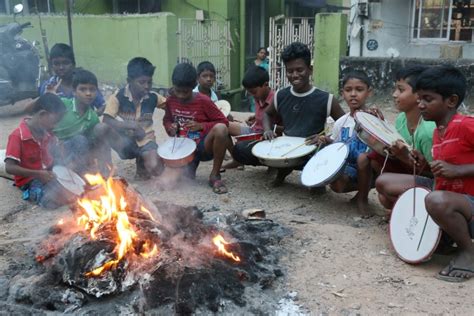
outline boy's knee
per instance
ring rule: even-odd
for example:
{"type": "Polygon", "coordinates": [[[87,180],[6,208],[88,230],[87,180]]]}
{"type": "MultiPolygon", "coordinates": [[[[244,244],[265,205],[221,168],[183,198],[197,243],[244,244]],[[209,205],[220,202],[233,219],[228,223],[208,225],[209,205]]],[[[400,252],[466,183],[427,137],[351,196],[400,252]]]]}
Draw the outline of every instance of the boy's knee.
{"type": "Polygon", "coordinates": [[[223,137],[227,137],[228,135],[229,134],[227,125],[226,125],[222,123],[219,123],[215,125],[214,126],[212,129],[216,136],[223,137]]]}
{"type": "Polygon", "coordinates": [[[425,207],[428,213],[433,216],[436,217],[445,212],[449,207],[449,203],[446,197],[444,192],[440,191],[433,191],[428,194],[425,198],[425,207]]]}
{"type": "Polygon", "coordinates": [[[377,192],[381,193],[385,192],[386,184],[387,183],[386,176],[382,175],[378,177],[375,182],[375,185],[377,192]]]}
{"type": "Polygon", "coordinates": [[[359,155],[357,159],[357,164],[359,169],[366,169],[370,164],[370,160],[368,158],[366,153],[363,153],[359,155]]]}

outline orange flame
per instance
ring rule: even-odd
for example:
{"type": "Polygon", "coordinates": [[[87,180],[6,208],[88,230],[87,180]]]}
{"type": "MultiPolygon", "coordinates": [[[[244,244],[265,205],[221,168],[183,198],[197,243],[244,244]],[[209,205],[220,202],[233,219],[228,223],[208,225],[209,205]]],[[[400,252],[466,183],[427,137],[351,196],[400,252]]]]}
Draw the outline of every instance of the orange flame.
{"type": "MultiPolygon", "coordinates": [[[[97,239],[97,233],[101,227],[106,224],[112,224],[116,230],[116,244],[114,251],[116,258],[108,261],[102,265],[85,274],[87,277],[98,276],[107,270],[115,268],[120,261],[132,250],[138,236],[130,222],[126,211],[127,203],[123,195],[118,195],[114,189],[114,182],[112,178],[104,179],[100,174],[96,175],[86,174],[85,178],[92,186],[99,185],[104,189],[105,194],[100,196],[98,200],[93,200],[85,198],[79,200],[78,204],[84,212],[77,220],[78,224],[88,231],[92,239],[97,239]]],[[[150,258],[158,253],[157,246],[146,241],[143,246],[141,256],[145,258],[150,258]]],[[[147,209],[142,206],[141,210],[146,213],[153,219],[152,215],[147,209]]]]}
{"type": "Polygon", "coordinates": [[[224,239],[222,235],[219,234],[212,238],[214,244],[217,248],[219,252],[220,253],[227,257],[232,259],[237,262],[240,262],[240,260],[239,256],[235,255],[231,252],[230,252],[225,249],[225,245],[226,245],[230,244],[224,239]]]}
{"type": "Polygon", "coordinates": [[[62,218],[58,220],[57,225],[61,226],[62,225],[64,224],[64,220],[62,218]]]}

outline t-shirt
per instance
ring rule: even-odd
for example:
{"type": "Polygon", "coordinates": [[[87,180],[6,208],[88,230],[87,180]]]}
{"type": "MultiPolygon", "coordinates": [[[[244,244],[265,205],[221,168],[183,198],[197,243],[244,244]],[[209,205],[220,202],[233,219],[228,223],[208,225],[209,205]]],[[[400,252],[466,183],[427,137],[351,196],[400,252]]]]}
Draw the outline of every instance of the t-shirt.
{"type": "Polygon", "coordinates": [[[352,164],[357,164],[357,159],[360,154],[368,151],[368,146],[364,143],[357,137],[355,137],[354,132],[355,127],[356,123],[354,118],[349,114],[351,113],[347,113],[339,118],[334,124],[331,137],[332,140],[338,142],[346,142],[349,147],[349,151],[348,162],[352,164]]]}
{"type": "Polygon", "coordinates": [[[307,137],[323,131],[326,122],[326,118],[330,115],[333,95],[313,87],[308,91],[304,93],[298,93],[294,91],[292,86],[278,90],[275,94],[274,105],[281,119],[284,129],[284,134],[288,136],[303,137],[307,137]]]}
{"type": "Polygon", "coordinates": [[[60,122],[54,128],[53,132],[60,140],[64,140],[75,136],[81,134],[88,138],[93,137],[92,133],[95,126],[100,122],[98,117],[95,111],[90,107],[86,111],[81,117],[77,111],[75,99],[61,98],[66,107],[66,112],[60,122]]]}
{"type": "MultiPolygon", "coordinates": [[[[134,121],[138,122],[145,132],[145,137],[140,140],[136,140],[137,145],[141,147],[151,141],[155,141],[155,133],[153,129],[153,114],[155,109],[159,108],[163,109],[166,105],[166,98],[153,91],[151,91],[141,99],[137,105],[133,102],[133,98],[128,85],[126,87],[119,90],[108,99],[104,114],[115,118],[119,118],[124,121],[134,121]]],[[[123,131],[123,133],[131,137],[133,135],[132,131],[123,131]]]]}
{"type": "Polygon", "coordinates": [[[408,144],[418,150],[425,158],[429,162],[433,160],[431,152],[433,139],[433,131],[436,127],[435,123],[431,121],[426,121],[421,118],[414,133],[414,140],[415,144],[413,144],[412,136],[408,128],[406,114],[403,112],[398,115],[396,119],[395,124],[396,129],[408,144]]]}
{"type": "Polygon", "coordinates": [[[263,119],[264,113],[266,109],[269,105],[273,104],[275,92],[272,90],[270,90],[268,95],[266,99],[264,101],[258,100],[255,99],[255,123],[251,128],[252,131],[256,133],[258,132],[262,132],[264,131],[263,124],[263,119]]]}
{"type": "MultiPolygon", "coordinates": [[[[438,129],[435,129],[433,135],[433,145],[432,152],[433,160],[440,160],[455,165],[474,164],[474,117],[455,114],[448,124],[443,136],[441,137],[438,129]]],[[[466,194],[474,196],[474,177],[467,177],[455,179],[448,179],[441,177],[435,177],[435,190],[442,190],[466,194]]]]}
{"type": "MultiPolygon", "coordinates": [[[[210,97],[213,102],[217,102],[218,101],[218,97],[214,90],[212,89],[210,89],[211,95],[210,97]]],[[[193,92],[202,93],[199,90],[199,85],[197,85],[193,90],[193,92]]]]}
{"type": "Polygon", "coordinates": [[[163,119],[163,124],[167,133],[173,123],[178,123],[180,128],[178,135],[190,138],[198,142],[206,136],[215,124],[222,123],[228,125],[228,120],[224,115],[211,100],[210,98],[200,93],[194,93],[191,101],[183,102],[172,94],[166,101],[165,115],[163,119]],[[203,124],[203,130],[194,132],[184,128],[185,124],[192,121],[198,122],[203,124]]]}
{"type": "MultiPolygon", "coordinates": [[[[27,124],[28,118],[24,118],[17,128],[9,135],[6,151],[6,159],[12,159],[18,162],[20,167],[33,170],[42,170],[49,169],[53,163],[53,158],[50,153],[50,147],[57,141],[56,137],[49,133],[45,134],[42,139],[35,139],[32,134],[27,124]]],[[[21,187],[30,182],[34,178],[15,175],[14,179],[16,187],[21,187]]]]}
{"type": "MultiPolygon", "coordinates": [[[[49,85],[56,85],[60,81],[59,77],[55,75],[51,77],[47,80],[42,83],[39,88],[39,94],[42,95],[46,93],[46,87],[49,85]]],[[[98,109],[102,107],[105,103],[105,100],[100,91],[98,89],[96,97],[92,103],[91,106],[94,108],[98,109]]],[[[74,95],[72,91],[68,92],[64,91],[62,87],[60,85],[55,93],[60,97],[63,98],[73,99],[74,95]]]]}

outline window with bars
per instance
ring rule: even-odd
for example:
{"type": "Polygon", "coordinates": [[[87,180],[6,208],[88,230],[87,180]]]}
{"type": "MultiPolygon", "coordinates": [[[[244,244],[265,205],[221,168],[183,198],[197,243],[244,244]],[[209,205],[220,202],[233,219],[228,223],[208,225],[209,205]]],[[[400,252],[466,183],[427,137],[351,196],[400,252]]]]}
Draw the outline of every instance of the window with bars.
{"type": "Polygon", "coordinates": [[[416,40],[433,40],[456,41],[465,41],[472,42],[474,35],[474,0],[414,0],[413,3],[412,34],[412,38],[416,40]]]}

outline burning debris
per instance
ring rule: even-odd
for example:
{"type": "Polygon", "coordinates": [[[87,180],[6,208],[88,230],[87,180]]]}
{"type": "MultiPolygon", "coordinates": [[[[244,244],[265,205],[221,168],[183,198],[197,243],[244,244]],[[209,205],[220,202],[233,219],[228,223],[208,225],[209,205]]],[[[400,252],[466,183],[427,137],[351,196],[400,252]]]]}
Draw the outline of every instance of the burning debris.
{"type": "MultiPolygon", "coordinates": [[[[224,218],[224,225],[221,217],[204,217],[201,211],[191,207],[186,208],[159,202],[147,204],[140,195],[123,180],[113,178],[105,179],[97,175],[86,175],[91,188],[78,202],[73,209],[74,219],[60,219],[52,231],[50,238],[42,243],[35,258],[41,265],[30,270],[29,275],[35,270],[43,270],[35,282],[26,282],[25,288],[41,287],[64,293],[66,287],[71,299],[52,295],[33,303],[44,309],[70,311],[77,309],[94,311],[94,304],[85,304],[107,297],[107,303],[117,299],[117,304],[133,312],[156,311],[169,311],[188,314],[200,310],[220,311],[226,306],[244,307],[248,302],[244,295],[252,288],[269,289],[282,272],[276,265],[278,258],[271,250],[287,232],[272,221],[263,218],[259,220],[247,220],[235,215],[224,218]]],[[[19,298],[10,292],[9,299],[18,303],[35,301],[35,297],[19,298]]],[[[10,289],[23,283],[24,279],[19,274],[10,283],[10,289]]],[[[263,307],[260,303],[251,308],[263,307]]]]}

